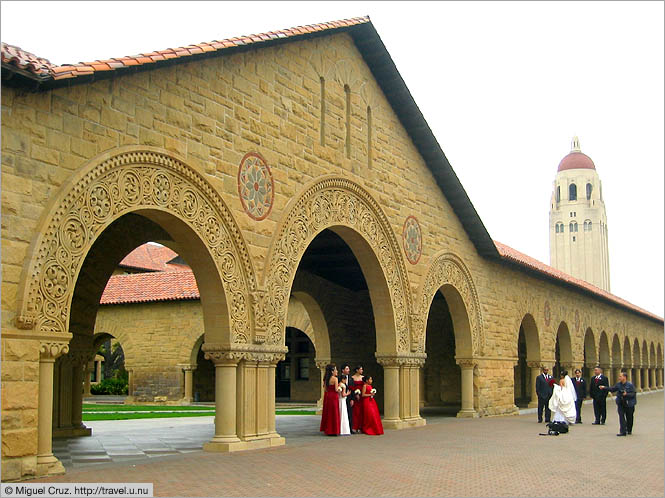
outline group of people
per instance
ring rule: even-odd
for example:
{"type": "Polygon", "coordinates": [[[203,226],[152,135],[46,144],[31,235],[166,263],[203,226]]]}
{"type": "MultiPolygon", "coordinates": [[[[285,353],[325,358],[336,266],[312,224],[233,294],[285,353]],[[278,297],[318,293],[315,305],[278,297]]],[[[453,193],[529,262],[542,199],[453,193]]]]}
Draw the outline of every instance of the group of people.
{"type": "Polygon", "coordinates": [[[335,364],[327,364],[325,371],[323,384],[325,392],[323,400],[322,417],[319,430],[330,436],[347,435],[355,433],[362,433],[370,435],[383,435],[383,429],[377,404],[374,398],[377,392],[373,384],[373,377],[363,375],[363,366],[357,366],[352,377],[350,373],[350,367],[345,364],[340,374],[335,364]]]}
{"type": "MultiPolygon", "coordinates": [[[[581,414],[582,403],[587,394],[587,382],[582,377],[581,369],[576,369],[574,379],[569,378],[567,370],[563,370],[560,374],[558,382],[550,375],[547,367],[543,367],[542,372],[536,379],[536,391],[538,399],[538,423],[543,423],[543,410],[545,415],[545,423],[557,423],[569,425],[582,423],[581,414]]],[[[604,425],[606,418],[606,398],[609,392],[617,392],[615,400],[619,417],[620,432],[616,436],[624,436],[632,434],[634,413],[636,402],[636,391],[634,385],[627,380],[627,373],[623,370],[619,376],[619,382],[614,386],[610,388],[608,378],[604,375],[601,367],[597,366],[594,370],[594,375],[590,380],[589,394],[593,401],[595,420],[591,425],[604,425]]]]}

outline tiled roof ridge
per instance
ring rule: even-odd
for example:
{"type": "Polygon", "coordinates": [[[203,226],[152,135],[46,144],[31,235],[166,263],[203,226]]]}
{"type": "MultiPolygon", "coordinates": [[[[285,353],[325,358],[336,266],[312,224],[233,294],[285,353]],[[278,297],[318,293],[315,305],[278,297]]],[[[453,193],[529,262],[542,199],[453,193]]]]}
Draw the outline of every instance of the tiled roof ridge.
{"type": "Polygon", "coordinates": [[[175,271],[142,273],[123,275],[115,275],[110,278],[100,300],[100,305],[145,303],[150,302],[175,301],[200,299],[200,295],[193,272],[189,270],[175,271]]]}
{"type": "Polygon", "coordinates": [[[498,241],[493,240],[501,257],[517,264],[531,269],[580,288],[583,290],[601,297],[614,303],[655,320],[663,322],[663,318],[658,316],[592,284],[561,271],[498,241]]]}
{"type": "Polygon", "coordinates": [[[43,79],[59,80],[92,74],[99,71],[111,71],[119,68],[143,65],[161,61],[221,50],[232,47],[244,46],[269,41],[362,24],[370,22],[369,16],[358,17],[301,26],[274,31],[200,43],[181,47],[171,48],[130,56],[72,64],[55,65],[50,63],[47,59],[41,58],[16,46],[2,42],[2,62],[30,72],[43,79]]]}

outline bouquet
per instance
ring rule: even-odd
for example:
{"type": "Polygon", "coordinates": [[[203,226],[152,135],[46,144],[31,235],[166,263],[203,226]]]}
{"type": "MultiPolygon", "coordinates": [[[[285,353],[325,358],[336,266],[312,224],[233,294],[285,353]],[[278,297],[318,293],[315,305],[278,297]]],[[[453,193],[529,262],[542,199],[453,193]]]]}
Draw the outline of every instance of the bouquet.
{"type": "Polygon", "coordinates": [[[344,385],[343,383],[339,383],[337,388],[337,392],[342,392],[344,389],[344,385]]]}
{"type": "Polygon", "coordinates": [[[377,392],[375,388],[372,388],[370,392],[370,393],[373,397],[376,393],[377,392]]]}
{"type": "Polygon", "coordinates": [[[354,392],[355,395],[359,396],[361,393],[360,389],[356,389],[354,392]]]}

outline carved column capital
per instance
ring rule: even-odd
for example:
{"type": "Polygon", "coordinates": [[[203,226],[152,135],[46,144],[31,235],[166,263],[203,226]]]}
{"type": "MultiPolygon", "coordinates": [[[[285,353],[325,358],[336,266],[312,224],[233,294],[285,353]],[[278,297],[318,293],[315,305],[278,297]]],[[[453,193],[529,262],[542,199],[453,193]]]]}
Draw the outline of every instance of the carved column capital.
{"type": "Polygon", "coordinates": [[[211,343],[204,343],[201,349],[205,352],[204,357],[212,361],[216,364],[236,364],[241,361],[263,363],[274,365],[283,360],[288,349],[285,347],[270,347],[250,345],[227,346],[211,343]]]}
{"type": "Polygon", "coordinates": [[[40,361],[45,362],[53,361],[57,358],[64,354],[67,354],[69,350],[69,343],[68,342],[53,340],[55,341],[40,341],[40,361]]]}
{"type": "Polygon", "coordinates": [[[319,359],[315,359],[315,364],[319,369],[323,370],[325,369],[327,365],[331,363],[331,359],[329,358],[317,358],[319,359]]]}
{"type": "Polygon", "coordinates": [[[186,372],[188,371],[192,372],[196,370],[197,369],[197,365],[185,364],[179,364],[176,366],[182,369],[182,370],[186,372]]]}
{"type": "Polygon", "coordinates": [[[399,367],[403,366],[420,367],[424,365],[426,357],[426,353],[414,353],[407,355],[380,354],[376,353],[375,355],[377,362],[384,367],[399,367]]]}
{"type": "Polygon", "coordinates": [[[527,361],[526,363],[528,367],[532,368],[536,368],[541,369],[543,365],[540,361],[527,361]]]}
{"type": "Polygon", "coordinates": [[[473,358],[456,358],[456,364],[462,368],[474,368],[477,364],[477,360],[473,358]]]}

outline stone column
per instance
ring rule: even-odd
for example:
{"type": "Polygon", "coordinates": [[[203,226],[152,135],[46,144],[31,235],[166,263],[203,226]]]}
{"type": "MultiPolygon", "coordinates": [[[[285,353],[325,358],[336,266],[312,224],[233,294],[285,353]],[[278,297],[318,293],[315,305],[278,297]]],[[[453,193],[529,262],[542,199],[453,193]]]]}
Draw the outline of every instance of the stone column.
{"type": "Polygon", "coordinates": [[[531,376],[530,380],[531,390],[531,400],[528,405],[528,408],[537,408],[538,404],[538,399],[536,391],[536,384],[535,380],[542,373],[541,370],[542,366],[540,362],[527,362],[527,366],[530,368],[531,376]]]}
{"type": "Polygon", "coordinates": [[[637,392],[642,392],[641,373],[641,372],[640,368],[636,367],[635,370],[634,381],[633,383],[637,392]]]}
{"type": "Polygon", "coordinates": [[[392,429],[397,429],[402,427],[402,421],[400,417],[400,365],[396,357],[385,356],[376,354],[377,362],[383,367],[384,375],[384,413],[383,424],[385,428],[392,429]]]}
{"type": "Polygon", "coordinates": [[[268,364],[268,380],[267,378],[269,392],[267,409],[268,413],[268,436],[273,439],[281,439],[283,445],[285,441],[276,431],[276,426],[275,387],[275,376],[276,366],[280,359],[276,358],[268,364]]]}
{"type": "Polygon", "coordinates": [[[37,475],[43,475],[61,473],[65,472],[64,468],[59,460],[53,455],[52,450],[53,396],[53,371],[55,359],[69,350],[68,340],[66,341],[41,341],[40,348],[39,379],[38,414],[38,438],[37,461],[37,475]]]}
{"type": "Polygon", "coordinates": [[[425,375],[424,364],[422,368],[420,366],[418,375],[419,381],[419,408],[422,409],[425,405],[425,375]]]}
{"type": "Polygon", "coordinates": [[[217,452],[233,451],[240,441],[237,435],[236,426],[236,371],[239,359],[238,355],[230,352],[205,350],[204,343],[205,358],[212,361],[215,366],[215,434],[211,441],[203,445],[204,451],[217,452]]]}
{"type": "Polygon", "coordinates": [[[184,390],[183,403],[193,403],[193,373],[196,369],[196,366],[188,365],[180,365],[184,373],[184,390]]]}
{"type": "Polygon", "coordinates": [[[658,387],[663,388],[663,367],[662,367],[658,369],[658,387]]]}
{"type": "Polygon", "coordinates": [[[654,390],[656,388],[655,383],[655,381],[654,368],[649,368],[648,373],[649,371],[649,386],[651,390],[654,390]]]}
{"type": "Polygon", "coordinates": [[[324,382],[325,370],[326,366],[331,362],[330,358],[319,358],[315,359],[315,363],[320,373],[320,397],[317,403],[317,415],[322,414],[323,401],[325,390],[323,383],[324,382]]]}
{"type": "Polygon", "coordinates": [[[92,361],[88,361],[85,365],[83,371],[84,380],[84,384],[83,397],[91,397],[91,374],[94,367],[94,363],[92,361]]]}
{"type": "Polygon", "coordinates": [[[474,367],[476,366],[476,362],[472,359],[457,359],[456,362],[461,368],[461,389],[462,393],[461,406],[461,410],[458,412],[457,417],[464,418],[468,417],[473,418],[478,417],[478,413],[474,410],[474,392],[473,388],[474,374],[474,367]]]}
{"type": "Polygon", "coordinates": [[[100,361],[95,361],[96,375],[97,383],[100,383],[102,379],[101,377],[102,375],[102,362],[100,361]]]}

